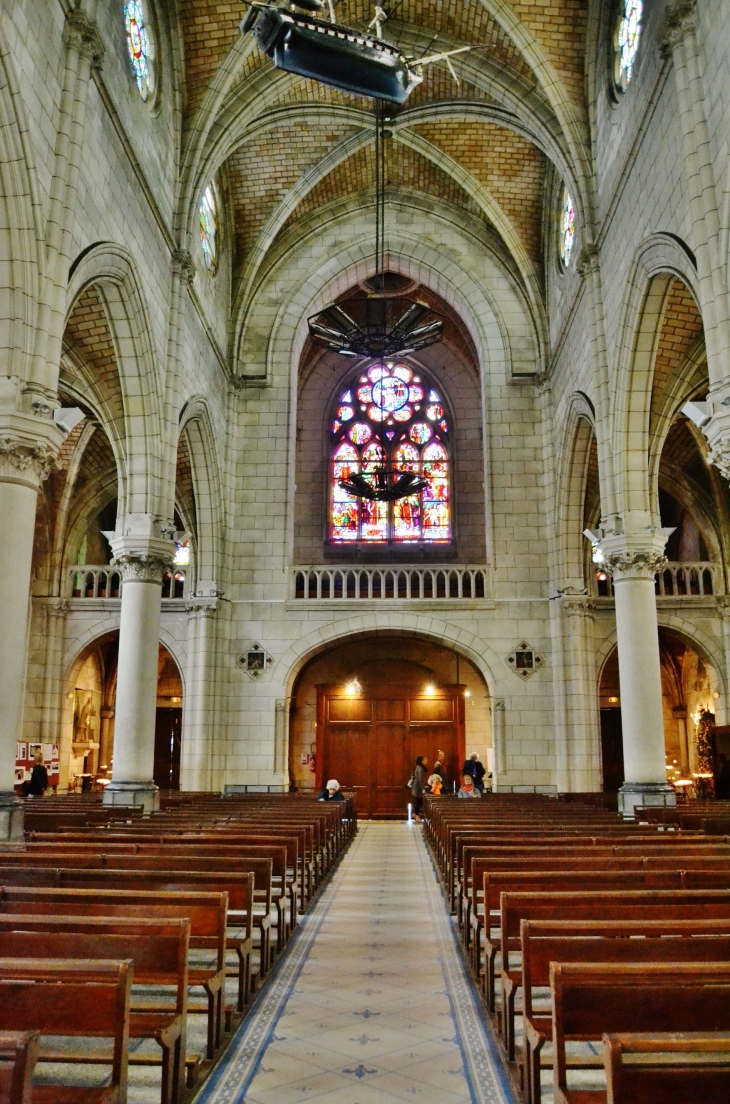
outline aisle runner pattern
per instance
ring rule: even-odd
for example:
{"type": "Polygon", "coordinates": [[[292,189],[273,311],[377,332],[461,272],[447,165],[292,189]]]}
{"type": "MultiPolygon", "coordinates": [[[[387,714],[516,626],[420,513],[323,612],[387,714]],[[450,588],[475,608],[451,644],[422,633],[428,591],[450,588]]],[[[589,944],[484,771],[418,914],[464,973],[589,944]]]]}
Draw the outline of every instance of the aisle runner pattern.
{"type": "Polygon", "coordinates": [[[330,884],[301,923],[292,946],[254,1012],[244,1024],[223,1062],[199,1098],[199,1104],[282,1104],[304,1100],[327,1104],[388,1104],[401,1100],[429,1104],[515,1104],[493,1037],[475,998],[419,827],[398,823],[365,823],[330,884]]]}

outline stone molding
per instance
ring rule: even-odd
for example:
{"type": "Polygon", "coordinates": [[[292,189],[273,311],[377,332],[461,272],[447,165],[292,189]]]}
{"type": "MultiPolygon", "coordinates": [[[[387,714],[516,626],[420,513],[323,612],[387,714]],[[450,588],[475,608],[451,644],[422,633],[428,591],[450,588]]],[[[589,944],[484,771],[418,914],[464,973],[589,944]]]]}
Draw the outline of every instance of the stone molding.
{"type": "Polygon", "coordinates": [[[91,19],[83,10],[71,10],[66,17],[65,40],[68,47],[76,49],[81,56],[90,60],[94,67],[101,68],[105,52],[105,47],[98,30],[96,21],[91,19]]]}
{"type": "Polygon", "coordinates": [[[25,434],[0,432],[0,482],[10,482],[21,483],[37,490],[41,482],[47,478],[53,468],[57,466],[57,449],[46,441],[34,440],[25,434]]]}
{"type": "Polygon", "coordinates": [[[165,558],[154,555],[143,555],[135,553],[127,553],[113,559],[110,566],[119,568],[122,576],[123,583],[129,581],[162,584],[163,577],[168,570],[172,561],[172,556],[165,558]]]}
{"type": "Polygon", "coordinates": [[[574,596],[562,598],[561,607],[566,616],[573,617],[579,616],[588,619],[592,619],[596,606],[596,602],[586,597],[574,596]]]}
{"type": "Polygon", "coordinates": [[[577,260],[576,268],[580,278],[584,280],[592,273],[598,270],[599,266],[599,259],[600,255],[597,246],[593,244],[589,244],[582,247],[577,260]]]}
{"type": "Polygon", "coordinates": [[[216,599],[199,599],[190,601],[185,604],[185,611],[191,619],[198,617],[209,617],[217,612],[218,607],[216,599]]]}
{"type": "Polygon", "coordinates": [[[695,6],[696,0],[678,0],[668,7],[660,36],[660,51],[663,58],[667,59],[671,58],[676,47],[682,44],[686,37],[695,32],[695,6]]]}

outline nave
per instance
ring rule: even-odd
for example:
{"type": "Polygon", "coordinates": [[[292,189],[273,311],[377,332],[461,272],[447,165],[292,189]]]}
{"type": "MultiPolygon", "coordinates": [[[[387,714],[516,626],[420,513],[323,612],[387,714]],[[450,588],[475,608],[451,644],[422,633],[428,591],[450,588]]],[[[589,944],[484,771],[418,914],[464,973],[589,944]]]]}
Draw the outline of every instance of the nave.
{"type": "Polygon", "coordinates": [[[380,1104],[413,1099],[425,1104],[513,1104],[516,1100],[466,969],[420,826],[394,822],[365,822],[331,881],[302,922],[293,947],[198,1101],[202,1104],[282,1104],[301,1099],[329,1104],[380,1104]]]}

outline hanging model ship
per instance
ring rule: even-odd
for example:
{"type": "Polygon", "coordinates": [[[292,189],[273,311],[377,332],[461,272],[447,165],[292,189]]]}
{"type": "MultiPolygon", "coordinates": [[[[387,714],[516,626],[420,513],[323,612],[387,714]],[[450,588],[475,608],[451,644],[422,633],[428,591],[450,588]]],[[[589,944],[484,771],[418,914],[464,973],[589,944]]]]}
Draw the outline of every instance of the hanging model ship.
{"type": "Polygon", "coordinates": [[[451,56],[473,49],[467,46],[417,59],[408,57],[397,47],[381,38],[381,25],[389,16],[383,9],[376,5],[375,16],[368,29],[375,28],[374,36],[336,23],[332,0],[328,0],[330,20],[318,18],[324,7],[324,0],[298,0],[290,6],[254,1],[239,27],[242,34],[252,33],[260,49],[272,59],[276,68],[327,84],[346,92],[402,104],[423,80],[423,67],[438,61],[445,61],[454,79],[459,81],[450,60],[451,56]]]}

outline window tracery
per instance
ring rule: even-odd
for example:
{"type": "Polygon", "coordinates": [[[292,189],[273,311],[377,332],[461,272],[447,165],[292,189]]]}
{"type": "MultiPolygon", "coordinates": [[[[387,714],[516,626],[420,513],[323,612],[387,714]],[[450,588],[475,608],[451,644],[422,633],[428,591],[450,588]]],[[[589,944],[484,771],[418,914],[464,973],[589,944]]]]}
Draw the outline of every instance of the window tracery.
{"type": "Polygon", "coordinates": [[[338,544],[373,543],[446,542],[451,540],[450,466],[448,445],[449,423],[440,393],[405,365],[388,362],[372,365],[353,385],[339,394],[329,429],[330,459],[330,540],[338,544]],[[414,471],[426,482],[426,487],[415,494],[392,502],[358,499],[339,486],[339,481],[359,472],[366,478],[382,465],[397,472],[414,471]]]}
{"type": "Polygon", "coordinates": [[[147,16],[143,0],[126,0],[124,7],[124,18],[127,44],[131,67],[140,95],[146,102],[155,91],[155,43],[150,21],[147,16]]]}
{"type": "Polygon", "coordinates": [[[201,246],[204,262],[209,273],[214,274],[217,266],[218,241],[217,243],[218,227],[217,208],[216,199],[212,184],[209,184],[202,195],[199,206],[198,217],[201,246]]]}
{"type": "Polygon", "coordinates": [[[632,77],[642,29],[643,5],[642,0],[621,0],[617,21],[614,42],[614,80],[617,91],[625,92],[632,77]]]}
{"type": "Polygon", "coordinates": [[[561,209],[560,230],[559,240],[560,256],[563,267],[567,268],[569,266],[573,248],[576,226],[574,202],[566,186],[563,192],[563,197],[561,209]]]}

